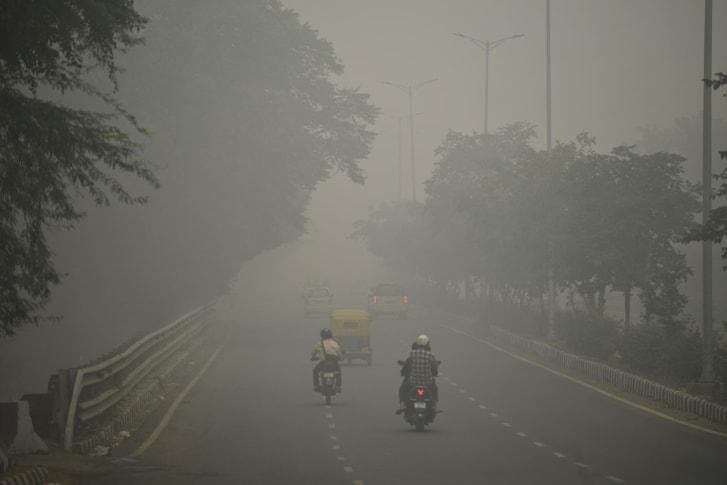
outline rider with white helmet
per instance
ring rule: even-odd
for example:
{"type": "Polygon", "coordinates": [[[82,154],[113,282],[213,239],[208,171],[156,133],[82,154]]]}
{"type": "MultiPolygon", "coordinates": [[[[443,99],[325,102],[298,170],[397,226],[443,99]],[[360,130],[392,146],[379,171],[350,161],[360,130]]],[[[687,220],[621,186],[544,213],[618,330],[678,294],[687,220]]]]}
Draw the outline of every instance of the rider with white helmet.
{"type": "Polygon", "coordinates": [[[399,395],[400,407],[395,414],[400,414],[404,412],[406,408],[405,400],[411,386],[427,386],[430,390],[434,398],[434,406],[436,410],[438,399],[438,388],[436,384],[435,378],[438,374],[438,365],[439,363],[431,351],[430,339],[426,334],[420,334],[412,345],[412,349],[408,358],[402,368],[401,373],[404,378],[399,390],[399,395]]]}

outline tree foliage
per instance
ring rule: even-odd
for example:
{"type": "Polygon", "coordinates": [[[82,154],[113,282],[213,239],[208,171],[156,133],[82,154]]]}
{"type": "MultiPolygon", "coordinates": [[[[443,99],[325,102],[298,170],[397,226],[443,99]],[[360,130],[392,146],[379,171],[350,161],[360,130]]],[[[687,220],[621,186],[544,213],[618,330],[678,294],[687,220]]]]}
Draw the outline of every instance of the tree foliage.
{"type": "MultiPolygon", "coordinates": [[[[124,72],[119,74],[121,100],[154,135],[145,145],[145,155],[155,163],[163,189],[155,192],[143,210],[116,207],[104,212],[105,217],[89,217],[78,230],[58,239],[59,262],[85,277],[68,279],[61,294],[80,294],[119,309],[119,322],[159,322],[224,292],[244,262],[262,251],[293,240],[306,231],[308,202],[317,186],[335,172],[344,174],[357,183],[364,182],[363,169],[374,135],[371,129],[377,112],[366,93],[341,85],[339,76],[344,68],[332,45],[295,13],[274,0],[215,0],[214,6],[195,0],[138,0],[139,11],[150,20],[144,31],[145,45],[122,58],[124,72]],[[75,249],[82,241],[88,248],[81,254],[75,249]],[[92,283],[104,280],[103,289],[92,283]],[[107,258],[111,250],[117,257],[107,258]]],[[[99,313],[82,316],[86,320],[99,319],[99,313]]]]}
{"type": "Polygon", "coordinates": [[[1,272],[17,279],[2,283],[24,301],[18,315],[32,316],[49,294],[48,285],[18,282],[32,273],[57,283],[59,274],[51,269],[51,249],[57,253],[56,265],[73,270],[53,303],[65,311],[79,309],[78,298],[94,302],[83,315],[88,321],[104,318],[104,323],[159,321],[222,292],[245,260],[264,250],[294,239],[306,230],[306,208],[315,186],[337,171],[347,174],[356,184],[365,181],[360,163],[369,155],[376,112],[366,93],[340,86],[337,79],[344,69],[331,44],[277,0],[220,0],[211,5],[194,0],[2,1],[0,43],[3,83],[2,140],[18,135],[28,153],[45,154],[52,143],[59,156],[41,158],[49,176],[33,177],[21,155],[2,151],[2,204],[10,203],[5,184],[14,185],[9,175],[20,170],[35,191],[22,189],[23,194],[63,195],[62,203],[45,207],[46,215],[63,215],[64,219],[47,220],[54,225],[75,226],[74,232],[52,232],[49,245],[23,247],[25,213],[2,206],[3,231],[16,230],[17,249],[2,241],[4,265],[23,260],[16,251],[24,251],[27,268],[1,272]],[[146,187],[139,179],[164,188],[151,194],[142,211],[114,205],[100,215],[89,211],[92,202],[107,203],[113,196],[124,202],[137,202],[146,187]],[[30,100],[39,108],[23,122],[16,116],[30,100]],[[139,156],[142,138],[144,159],[153,160],[156,178],[139,156]],[[49,265],[36,267],[39,252],[49,265]],[[78,197],[83,191],[91,195],[83,201],[78,197]],[[128,50],[139,43],[143,34],[144,46],[128,50]],[[68,172],[52,172],[53,165],[68,172]],[[101,90],[107,85],[114,97],[101,90]]]}
{"type": "Polygon", "coordinates": [[[146,21],[135,9],[131,0],[110,0],[95,2],[40,0],[29,1],[11,0],[0,4],[0,249],[0,335],[11,334],[22,324],[37,321],[53,285],[60,281],[47,240],[47,231],[55,226],[70,227],[84,215],[77,205],[78,194],[88,194],[96,204],[107,205],[113,197],[125,203],[141,203],[145,198],[130,194],[120,180],[119,174],[131,174],[156,187],[158,183],[148,164],[140,156],[132,133],[143,134],[143,130],[132,116],[108,93],[102,91],[87,79],[96,72],[104,73],[116,85],[118,53],[141,42],[138,36],[146,21]],[[98,99],[106,109],[101,112],[68,107],[52,97],[75,92],[98,99]]]}
{"type": "Polygon", "coordinates": [[[627,146],[617,147],[606,155],[593,150],[594,140],[584,133],[571,143],[558,143],[550,152],[539,151],[530,146],[535,132],[529,124],[517,123],[486,136],[449,133],[438,150],[439,161],[427,185],[428,201],[416,209],[416,217],[400,217],[412,210],[388,206],[369,221],[359,223],[357,235],[367,238],[371,250],[389,262],[405,265],[408,271],[440,282],[476,279],[491,297],[503,303],[542,304],[551,267],[558,287],[579,294],[590,314],[603,315],[606,293],[615,290],[630,294],[637,290],[645,307],[645,318],[674,324],[686,301],[678,288],[690,272],[677,244],[691,226],[697,206],[695,187],[683,177],[682,156],[661,152],[642,155],[627,146]]]}
{"type": "MultiPolygon", "coordinates": [[[[707,221],[691,233],[689,240],[710,240],[716,243],[722,243],[727,236],[727,206],[723,205],[712,210],[707,221]]],[[[720,173],[715,176],[716,181],[721,181],[714,198],[723,198],[727,197],[727,166],[720,173]]],[[[721,72],[716,74],[714,79],[703,81],[715,90],[718,90],[727,84],[727,74],[721,72]]],[[[722,247],[722,257],[727,260],[727,245],[722,247]]],[[[721,158],[727,160],[727,150],[720,152],[721,158]]],[[[727,263],[724,267],[727,271],[727,263]]],[[[727,96],[726,92],[723,96],[727,96]]]]}

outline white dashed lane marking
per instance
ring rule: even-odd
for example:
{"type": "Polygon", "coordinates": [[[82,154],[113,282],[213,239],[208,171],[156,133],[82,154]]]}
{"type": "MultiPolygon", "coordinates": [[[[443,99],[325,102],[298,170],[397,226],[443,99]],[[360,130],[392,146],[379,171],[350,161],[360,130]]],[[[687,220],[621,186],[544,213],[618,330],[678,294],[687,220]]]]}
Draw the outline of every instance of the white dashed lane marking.
{"type": "MultiPolygon", "coordinates": [[[[590,465],[575,461],[570,461],[565,453],[555,451],[551,454],[560,460],[564,460],[571,463],[575,466],[582,469],[590,469],[590,465]]],[[[466,390],[458,384],[447,377],[442,377],[454,387],[458,389],[460,394],[467,394],[466,390]]],[[[601,476],[613,483],[625,483],[625,480],[613,475],[606,476],[602,475],[601,476]]],[[[533,440],[532,444],[539,448],[547,448],[546,444],[542,442],[533,440]]],[[[522,431],[519,431],[515,433],[518,437],[527,438],[527,434],[522,431]]],[[[501,425],[506,428],[513,428],[512,424],[508,422],[501,422],[501,425]]],[[[488,412],[489,416],[492,418],[499,418],[498,414],[494,412],[488,412]]],[[[482,404],[478,404],[479,409],[484,410],[488,409],[486,405],[482,404]]],[[[476,402],[476,399],[472,396],[467,396],[469,401],[476,402]]],[[[356,481],[354,481],[354,485],[356,485],[356,481]]]]}
{"type": "MultiPolygon", "coordinates": [[[[335,454],[336,460],[343,465],[343,470],[348,474],[353,473],[353,467],[347,464],[347,458],[343,455],[339,454],[335,454]]],[[[334,421],[334,416],[332,412],[325,412],[324,415],[325,419],[328,420],[327,425],[330,430],[333,430],[337,427],[334,421]]],[[[331,448],[334,453],[340,453],[341,446],[338,442],[338,437],[334,435],[329,435],[329,439],[333,441],[331,448]]],[[[364,480],[352,480],[353,485],[364,485],[364,480]]],[[[332,409],[329,404],[324,407],[328,410],[332,409]]]]}

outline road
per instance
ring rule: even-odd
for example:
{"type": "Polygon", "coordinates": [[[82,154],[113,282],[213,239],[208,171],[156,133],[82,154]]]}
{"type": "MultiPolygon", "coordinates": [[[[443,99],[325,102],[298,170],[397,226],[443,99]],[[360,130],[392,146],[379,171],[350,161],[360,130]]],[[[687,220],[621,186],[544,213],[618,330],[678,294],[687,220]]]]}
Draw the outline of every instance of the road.
{"type": "Polygon", "coordinates": [[[457,326],[420,312],[406,321],[378,319],[373,326],[374,365],[344,367],[344,392],[329,409],[312,390],[309,352],[324,321],[311,319],[263,319],[234,325],[216,362],[184,401],[159,439],[137,460],[119,466],[118,473],[92,479],[92,483],[114,484],[422,484],[484,483],[491,484],[727,484],[727,440],[701,433],[637,410],[516,359],[442,326],[457,326]],[[439,382],[443,412],[428,431],[418,434],[394,413],[399,379],[396,360],[405,356],[410,343],[421,332],[429,333],[436,356],[444,361],[439,382]]]}

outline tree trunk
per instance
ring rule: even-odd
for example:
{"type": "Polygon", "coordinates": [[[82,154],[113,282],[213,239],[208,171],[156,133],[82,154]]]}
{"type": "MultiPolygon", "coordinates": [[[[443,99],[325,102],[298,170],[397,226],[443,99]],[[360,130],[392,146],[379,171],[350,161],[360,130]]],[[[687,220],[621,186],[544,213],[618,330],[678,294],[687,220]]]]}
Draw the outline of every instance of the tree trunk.
{"type": "Polygon", "coordinates": [[[607,288],[603,287],[598,290],[597,295],[598,299],[597,300],[597,310],[599,315],[603,315],[605,310],[606,296],[605,298],[606,293],[606,289],[607,288]]]}
{"type": "Polygon", "coordinates": [[[624,329],[629,331],[631,323],[631,289],[629,286],[624,292],[624,329]]]}
{"type": "Polygon", "coordinates": [[[596,304],[595,299],[595,294],[591,289],[581,292],[582,299],[586,308],[587,312],[592,313],[595,311],[596,304]]]}
{"type": "Polygon", "coordinates": [[[568,294],[568,303],[572,311],[575,312],[576,308],[575,297],[575,290],[571,287],[568,294]]]}

